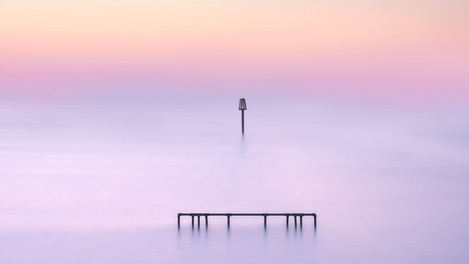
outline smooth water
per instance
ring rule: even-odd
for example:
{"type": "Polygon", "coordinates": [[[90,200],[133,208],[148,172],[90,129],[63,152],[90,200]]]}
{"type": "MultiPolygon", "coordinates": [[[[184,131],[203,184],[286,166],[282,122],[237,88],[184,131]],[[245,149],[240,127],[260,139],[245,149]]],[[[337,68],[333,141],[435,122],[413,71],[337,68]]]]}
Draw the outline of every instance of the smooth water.
{"type": "Polygon", "coordinates": [[[412,107],[327,103],[314,99],[291,100],[268,99],[253,96],[247,99],[246,136],[241,138],[237,99],[222,97],[209,104],[203,98],[181,99],[159,97],[35,102],[3,101],[0,111],[0,263],[271,263],[468,263],[469,213],[469,134],[468,108],[461,107],[412,107]],[[271,218],[266,232],[261,218],[233,218],[230,233],[226,229],[226,220],[222,218],[211,221],[209,230],[190,230],[190,219],[184,219],[180,233],[176,227],[177,212],[317,212],[319,226],[315,232],[307,218],[303,230],[285,229],[285,218],[271,218]]]}

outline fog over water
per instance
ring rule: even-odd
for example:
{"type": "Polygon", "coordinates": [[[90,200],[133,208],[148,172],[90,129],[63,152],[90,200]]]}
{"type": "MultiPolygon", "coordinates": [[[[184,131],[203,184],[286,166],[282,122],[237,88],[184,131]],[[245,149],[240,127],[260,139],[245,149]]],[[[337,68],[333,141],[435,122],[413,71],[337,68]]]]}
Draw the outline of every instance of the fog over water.
{"type": "Polygon", "coordinates": [[[279,99],[245,95],[247,100],[246,135],[243,139],[240,132],[240,112],[237,107],[239,97],[196,98],[154,97],[83,100],[54,100],[35,103],[3,100],[0,109],[0,263],[243,263],[247,262],[296,263],[468,263],[469,223],[469,108],[456,106],[422,107],[334,102],[317,99],[279,99]],[[303,231],[285,230],[284,218],[272,218],[265,233],[261,218],[232,218],[232,230],[227,233],[225,218],[214,218],[208,230],[190,231],[190,219],[185,219],[179,233],[176,227],[177,212],[317,212],[318,228],[314,231],[308,218],[303,231]]]}

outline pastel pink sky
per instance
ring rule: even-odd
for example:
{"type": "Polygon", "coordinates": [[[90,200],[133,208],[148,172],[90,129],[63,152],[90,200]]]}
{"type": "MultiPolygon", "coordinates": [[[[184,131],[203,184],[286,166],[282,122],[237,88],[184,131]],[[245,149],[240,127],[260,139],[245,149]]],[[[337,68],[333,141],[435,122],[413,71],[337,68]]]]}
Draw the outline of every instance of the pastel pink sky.
{"type": "MultiPolygon", "coordinates": [[[[469,4],[465,1],[361,1],[266,1],[262,0],[248,1],[163,1],[125,0],[117,1],[5,0],[0,5],[0,93],[54,93],[77,89],[100,89],[92,85],[88,88],[65,85],[71,83],[118,82],[122,79],[140,80],[149,83],[164,83],[169,87],[178,86],[181,91],[206,91],[228,84],[255,86],[260,92],[278,89],[293,93],[306,94],[321,92],[348,93],[360,96],[386,96],[408,98],[469,98],[469,4]]],[[[171,89],[161,87],[153,89],[171,89]]]]}

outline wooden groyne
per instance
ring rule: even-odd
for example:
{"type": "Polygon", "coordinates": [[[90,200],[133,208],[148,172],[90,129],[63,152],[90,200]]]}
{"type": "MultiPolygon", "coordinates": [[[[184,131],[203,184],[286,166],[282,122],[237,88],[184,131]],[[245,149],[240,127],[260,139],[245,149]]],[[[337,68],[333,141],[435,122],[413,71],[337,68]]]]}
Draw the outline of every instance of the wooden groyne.
{"type": "Polygon", "coordinates": [[[208,228],[209,220],[209,216],[222,216],[226,217],[227,221],[227,228],[230,228],[231,221],[231,217],[238,216],[258,216],[263,217],[264,223],[264,228],[267,229],[267,218],[273,216],[281,216],[285,217],[286,221],[286,228],[289,229],[289,221],[290,217],[294,217],[294,225],[296,229],[298,225],[301,229],[303,225],[303,217],[309,217],[309,216],[313,217],[314,228],[316,229],[317,225],[317,215],[314,213],[178,213],[177,217],[178,227],[179,230],[181,223],[181,217],[186,216],[190,216],[191,218],[192,230],[195,226],[195,219],[197,219],[197,228],[200,229],[201,217],[203,217],[205,221],[205,227],[208,228]]]}

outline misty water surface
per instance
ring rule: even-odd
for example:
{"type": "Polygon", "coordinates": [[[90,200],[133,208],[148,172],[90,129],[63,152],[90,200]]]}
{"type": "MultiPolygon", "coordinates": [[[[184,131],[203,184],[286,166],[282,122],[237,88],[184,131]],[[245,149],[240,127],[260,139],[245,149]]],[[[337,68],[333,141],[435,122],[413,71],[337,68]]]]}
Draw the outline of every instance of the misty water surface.
{"type": "Polygon", "coordinates": [[[282,100],[247,96],[246,138],[241,137],[237,98],[222,97],[209,104],[202,98],[162,98],[157,96],[143,99],[85,100],[30,102],[4,101],[0,111],[0,263],[243,263],[247,262],[296,263],[467,263],[469,238],[467,207],[469,203],[469,129],[468,112],[456,107],[414,107],[327,103],[317,100],[282,100]],[[179,234],[176,227],[176,213],[199,212],[318,212],[318,228],[315,233],[307,221],[303,232],[285,231],[283,219],[273,219],[265,233],[260,219],[232,219],[232,231],[226,232],[224,219],[214,220],[209,231],[191,232],[188,218],[179,234]]]}

